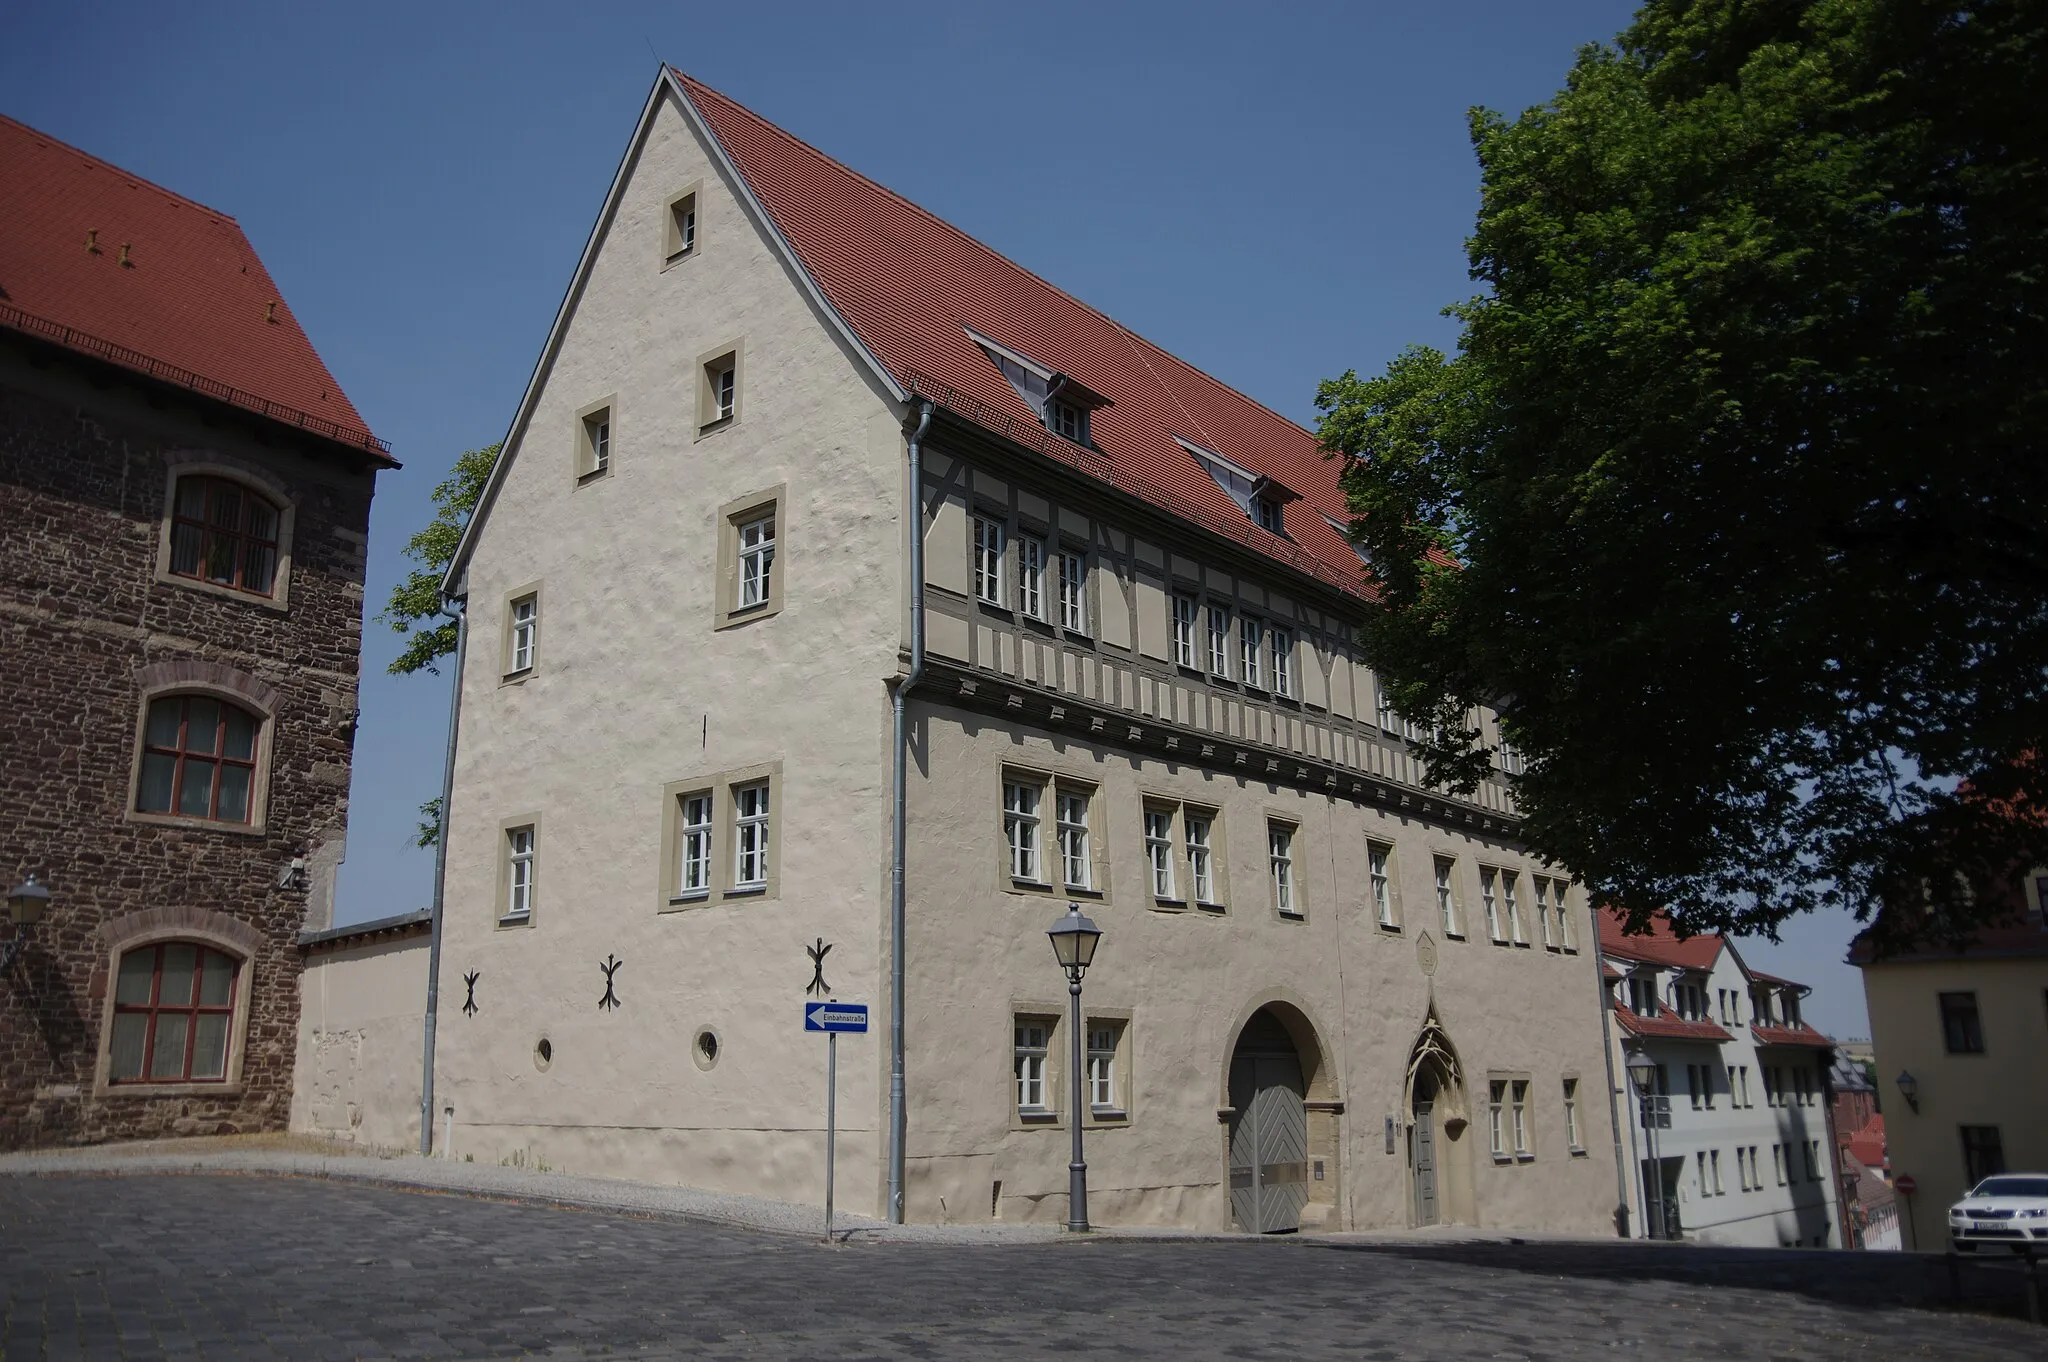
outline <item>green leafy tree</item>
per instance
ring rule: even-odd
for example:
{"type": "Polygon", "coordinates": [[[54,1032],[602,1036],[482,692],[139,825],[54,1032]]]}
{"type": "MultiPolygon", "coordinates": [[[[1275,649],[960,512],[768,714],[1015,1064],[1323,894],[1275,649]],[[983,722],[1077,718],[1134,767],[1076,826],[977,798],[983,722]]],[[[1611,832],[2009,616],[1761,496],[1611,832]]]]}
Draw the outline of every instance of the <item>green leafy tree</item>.
{"type": "Polygon", "coordinates": [[[1470,123],[1484,190],[1468,257],[1481,294],[1449,310],[1463,324],[1456,356],[1415,347],[1370,380],[1349,373],[1320,387],[1321,442],[1334,455],[1381,592],[1362,639],[1400,712],[1439,731],[1421,746],[1431,779],[1468,791],[1491,761],[1467,715],[1491,705],[1527,767],[1513,782],[1532,849],[1570,867],[1638,924],[1667,906],[1685,930],[1771,931],[1794,913],[1838,905],[1869,921],[1879,948],[1960,931],[2007,906],[2016,866],[2048,863],[2043,744],[2048,725],[2048,388],[2048,44],[2042,5],[1904,0],[1668,0],[1647,4],[1613,44],[1582,49],[1563,92],[1514,120],[1476,110],[1470,123]]]}
{"type": "MultiPolygon", "coordinates": [[[[449,476],[431,492],[436,511],[429,523],[409,539],[403,553],[418,564],[395,586],[380,619],[405,638],[405,647],[387,669],[391,674],[438,673],[437,662],[455,651],[457,624],[441,614],[440,584],[501,449],[496,444],[461,454],[449,476]]],[[[441,799],[438,795],[421,806],[416,845],[433,848],[439,837],[441,799]]]]}

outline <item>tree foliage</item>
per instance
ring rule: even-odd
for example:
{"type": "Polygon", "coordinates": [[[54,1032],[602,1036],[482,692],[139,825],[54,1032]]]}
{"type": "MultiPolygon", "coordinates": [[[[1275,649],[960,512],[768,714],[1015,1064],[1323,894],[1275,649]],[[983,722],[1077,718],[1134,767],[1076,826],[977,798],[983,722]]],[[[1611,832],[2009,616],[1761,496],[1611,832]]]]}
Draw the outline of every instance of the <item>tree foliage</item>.
{"type": "Polygon", "coordinates": [[[447,479],[437,485],[431,494],[436,510],[429,524],[413,535],[402,552],[418,564],[395,586],[380,619],[406,638],[406,646],[386,670],[395,675],[438,671],[437,661],[455,651],[456,623],[442,616],[441,582],[497,458],[501,446],[495,444],[461,454],[447,479]]]}
{"type": "Polygon", "coordinates": [[[2039,817],[2048,675],[2048,462],[2041,451],[2048,300],[2048,10],[2035,4],[1879,0],[1652,0],[1613,44],[1584,48],[1559,96],[1513,120],[1476,110],[1470,123],[1484,190],[1468,259],[1483,292],[1450,310],[1463,326],[1457,355],[1411,348],[1371,380],[1349,373],[1320,387],[1321,441],[1335,457],[1382,595],[1362,639],[1401,713],[1441,730],[1422,746],[1432,779],[1468,791],[1489,762],[1466,723],[1473,706],[1494,706],[1528,767],[1514,782],[1531,848],[1570,867],[1637,922],[1668,906],[1684,930],[1770,931],[1795,912],[1839,905],[1872,922],[1881,947],[1980,921],[2023,865],[2048,863],[2048,821],[2039,817]]]}

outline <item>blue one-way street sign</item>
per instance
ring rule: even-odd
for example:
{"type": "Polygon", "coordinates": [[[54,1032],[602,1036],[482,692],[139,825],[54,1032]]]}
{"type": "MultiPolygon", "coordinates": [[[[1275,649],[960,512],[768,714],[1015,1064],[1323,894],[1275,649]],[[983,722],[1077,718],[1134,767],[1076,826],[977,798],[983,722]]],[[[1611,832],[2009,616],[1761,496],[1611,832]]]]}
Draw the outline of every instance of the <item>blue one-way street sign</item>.
{"type": "Polygon", "coordinates": [[[804,1007],[804,1030],[814,1032],[843,1033],[864,1033],[868,1031],[868,1008],[866,1004],[830,1002],[805,1002],[804,1007]]]}

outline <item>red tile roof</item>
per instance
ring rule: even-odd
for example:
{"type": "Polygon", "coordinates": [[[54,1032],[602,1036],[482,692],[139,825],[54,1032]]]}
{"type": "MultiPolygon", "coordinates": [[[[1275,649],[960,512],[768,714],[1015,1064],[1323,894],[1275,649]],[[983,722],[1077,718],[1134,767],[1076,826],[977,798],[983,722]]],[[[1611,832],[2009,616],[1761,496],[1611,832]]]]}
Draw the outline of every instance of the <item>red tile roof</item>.
{"type": "Polygon", "coordinates": [[[320,359],[234,219],[142,179],[13,120],[0,116],[0,324],[357,447],[388,464],[388,448],[374,436],[320,359]]]}
{"type": "Polygon", "coordinates": [[[1614,1007],[1614,1015],[1623,1029],[1634,1035],[1678,1039],[1690,1039],[1714,1042],[1732,1041],[1733,1035],[1712,1020],[1688,1021],[1680,1018],[1660,1002],[1656,1017],[1644,1017],[1625,1006],[1614,1007]]]}
{"type": "Polygon", "coordinates": [[[1723,939],[1716,934],[1679,938],[1673,929],[1668,915],[1659,912],[1652,919],[1650,932],[1638,936],[1623,933],[1624,914],[1613,908],[1604,908],[1599,915],[1600,947],[1607,955],[1669,967],[1704,971],[1712,968],[1723,946],[1723,939]]]}
{"type": "Polygon", "coordinates": [[[908,201],[840,164],[719,93],[677,72],[681,87],[827,300],[902,388],[936,399],[956,412],[1353,594],[1367,593],[1361,562],[1348,540],[1324,519],[1350,520],[1336,477],[1341,464],[1323,457],[1313,434],[1175,357],[908,201]],[[1111,401],[1092,415],[1093,450],[1050,435],[967,329],[1022,353],[1111,401]],[[1257,526],[1176,441],[1176,436],[1204,447],[1301,494],[1284,512],[1285,539],[1257,526]]]}
{"type": "Polygon", "coordinates": [[[1760,1045],[1785,1045],[1815,1048],[1832,1048],[1833,1040],[1804,1023],[1796,1027],[1773,1025],[1759,1025],[1752,1022],[1751,1029],[1755,1042],[1760,1045]]]}
{"type": "Polygon", "coordinates": [[[1848,1136],[1844,1143],[1848,1152],[1861,1163],[1870,1168],[1882,1168],[1886,1157],[1886,1144],[1884,1118],[1880,1115],[1874,1115],[1863,1128],[1848,1136]]]}

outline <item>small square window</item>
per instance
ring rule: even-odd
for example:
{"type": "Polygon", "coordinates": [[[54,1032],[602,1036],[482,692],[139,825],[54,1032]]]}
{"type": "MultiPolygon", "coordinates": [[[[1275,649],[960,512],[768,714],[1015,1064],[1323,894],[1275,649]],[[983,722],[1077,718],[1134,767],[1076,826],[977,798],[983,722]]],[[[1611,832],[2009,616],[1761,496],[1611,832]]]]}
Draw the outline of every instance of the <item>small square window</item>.
{"type": "Polygon", "coordinates": [[[597,480],[609,473],[613,456],[616,421],[616,399],[609,397],[590,404],[576,413],[574,434],[573,471],[578,483],[597,480]]]}
{"type": "Polygon", "coordinates": [[[1385,929],[1394,929],[1398,927],[1391,872],[1391,860],[1393,849],[1390,844],[1367,841],[1369,891],[1376,920],[1379,926],[1385,929]]]}
{"type": "Polygon", "coordinates": [[[1090,831],[1091,798],[1089,791],[1061,786],[1057,794],[1057,827],[1064,882],[1068,889],[1089,890],[1093,888],[1092,853],[1090,831]]]}
{"type": "Polygon", "coordinates": [[[698,422],[700,433],[711,431],[737,420],[740,414],[741,354],[736,346],[717,353],[699,362],[700,382],[698,408],[698,422]]]}
{"type": "Polygon", "coordinates": [[[697,247],[698,211],[698,195],[692,189],[671,198],[667,206],[664,223],[664,264],[673,264],[694,253],[697,247]]]}
{"type": "Polygon", "coordinates": [[[1192,893],[1195,903],[1213,908],[1223,906],[1214,851],[1214,815],[1207,811],[1188,808],[1183,810],[1183,833],[1192,893]]]}
{"type": "Polygon", "coordinates": [[[787,534],[782,513],[786,489],[780,486],[729,502],[719,510],[716,528],[719,535],[719,579],[714,626],[720,629],[740,626],[779,613],[783,602],[783,541],[787,534]]]}
{"type": "Polygon", "coordinates": [[[1173,837],[1173,811],[1168,808],[1147,807],[1144,812],[1146,854],[1154,898],[1158,900],[1172,902],[1178,900],[1173,837]]]}
{"type": "Polygon", "coordinates": [[[710,894],[712,882],[713,795],[707,792],[679,796],[676,897],[682,899],[704,898],[710,894]]]}
{"type": "Polygon", "coordinates": [[[1051,1114],[1047,1069],[1053,1025],[1049,1020],[1038,1018],[1017,1018],[1013,1027],[1013,1066],[1015,1107],[1020,1116],[1043,1117],[1051,1114]]]}
{"type": "Polygon", "coordinates": [[[526,823],[504,829],[503,871],[504,885],[500,918],[505,923],[525,922],[530,918],[535,902],[536,881],[537,825],[526,823]]]}
{"type": "Polygon", "coordinates": [[[1090,441],[1089,418],[1086,409],[1073,403],[1051,398],[1047,403],[1046,414],[1048,428],[1054,433],[1073,442],[1085,445],[1090,441]]]}
{"type": "Polygon", "coordinates": [[[1453,858],[1437,857],[1434,861],[1434,885],[1441,926],[1445,935],[1452,938],[1463,934],[1457,910],[1453,880],[1455,865],[1453,858]]]}
{"type": "Polygon", "coordinates": [[[1976,1054],[1984,1052],[1985,1046],[1980,1014],[1974,992],[1942,992],[1938,997],[1945,1047],[1949,1054],[1976,1054]]]}
{"type": "Polygon", "coordinates": [[[1272,499],[1263,497],[1254,499],[1254,504],[1257,523],[1266,529],[1276,534],[1284,534],[1284,523],[1282,504],[1272,499]]]}
{"type": "Polygon", "coordinates": [[[1196,642],[1197,619],[1199,612],[1198,602],[1193,596],[1177,595],[1173,599],[1173,640],[1174,658],[1177,665],[1192,669],[1197,666],[1196,642]]]}
{"type": "Polygon", "coordinates": [[[1231,628],[1231,611],[1225,606],[1212,604],[1208,608],[1208,665],[1210,673],[1217,678],[1226,680],[1230,676],[1229,659],[1229,647],[1231,628]]]}
{"type": "Polygon", "coordinates": [[[1085,555],[1079,552],[1062,550],[1059,557],[1060,625],[1066,632],[1085,636],[1091,634],[1086,594],[1087,566],[1085,555]]]}
{"type": "Polygon", "coordinates": [[[1004,827],[1009,856],[1009,873],[1013,880],[1034,883],[1042,882],[1040,801],[1044,791],[1041,784],[1026,780],[1007,780],[1004,785],[1004,827]]]}
{"type": "Polygon", "coordinates": [[[1018,535],[1015,546],[1017,610],[1021,614],[1041,621],[1046,618],[1044,598],[1046,549],[1043,540],[1027,535],[1018,535]]]}
{"type": "Polygon", "coordinates": [[[973,520],[975,596],[983,603],[998,607],[1006,607],[1007,603],[1003,569],[1006,528],[1003,522],[984,516],[975,516],[973,520]]]}
{"type": "Polygon", "coordinates": [[[514,595],[507,603],[504,652],[504,675],[508,678],[521,677],[533,671],[537,663],[539,615],[539,592],[531,589],[514,595]]]}
{"type": "Polygon", "coordinates": [[[767,781],[734,787],[734,866],[733,887],[737,890],[766,889],[769,880],[770,822],[770,787],[767,781]]]}
{"type": "Polygon", "coordinates": [[[1097,1119],[1122,1117],[1125,1109],[1118,1056],[1121,1046],[1123,1027],[1120,1022],[1090,1018],[1086,1039],[1086,1082],[1091,1113],[1097,1119]]]}
{"type": "Polygon", "coordinates": [[[1302,917],[1293,854],[1293,839],[1296,829],[1290,824],[1273,821],[1268,823],[1269,867],[1275,910],[1285,917],[1302,917]]]}

